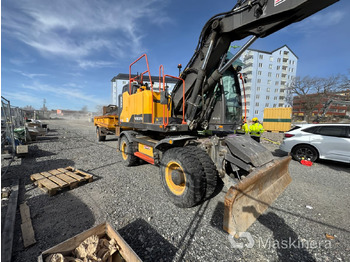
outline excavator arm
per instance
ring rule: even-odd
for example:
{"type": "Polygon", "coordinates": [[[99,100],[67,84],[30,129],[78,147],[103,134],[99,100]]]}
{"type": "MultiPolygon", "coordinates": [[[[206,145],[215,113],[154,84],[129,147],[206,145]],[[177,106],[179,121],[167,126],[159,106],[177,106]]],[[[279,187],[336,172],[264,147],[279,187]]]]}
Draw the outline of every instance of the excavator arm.
{"type": "MultiPolygon", "coordinates": [[[[200,117],[203,113],[207,109],[203,99],[208,93],[212,93],[214,88],[223,76],[223,74],[242,53],[247,48],[259,37],[265,37],[295,22],[300,21],[305,18],[338,1],[339,0],[260,0],[248,1],[240,0],[231,11],[218,14],[209,19],[203,28],[194,54],[181,76],[185,81],[186,120],[189,125],[190,129],[195,129],[200,117]],[[227,52],[232,42],[246,38],[248,36],[253,36],[246,45],[240,49],[234,57],[225,63],[227,52]]],[[[182,82],[178,82],[174,88],[172,94],[172,98],[174,111],[174,115],[182,115],[183,91],[182,82]]]]}

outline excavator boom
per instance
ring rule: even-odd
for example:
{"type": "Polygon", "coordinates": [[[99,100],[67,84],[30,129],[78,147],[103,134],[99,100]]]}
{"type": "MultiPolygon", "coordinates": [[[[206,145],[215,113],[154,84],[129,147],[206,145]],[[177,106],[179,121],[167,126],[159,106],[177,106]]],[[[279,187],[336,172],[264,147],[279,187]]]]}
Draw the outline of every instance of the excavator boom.
{"type": "MultiPolygon", "coordinates": [[[[300,21],[313,14],[338,1],[337,0],[256,0],[254,1],[239,1],[231,11],[213,16],[204,26],[200,35],[197,47],[192,57],[186,67],[181,77],[185,80],[186,112],[186,119],[188,122],[197,121],[201,113],[200,103],[206,94],[212,92],[214,88],[221,78],[225,70],[231,65],[233,61],[224,66],[223,63],[230,45],[234,41],[243,39],[248,36],[254,36],[254,40],[260,37],[265,37],[293,23],[300,21]]],[[[178,82],[174,88],[172,94],[175,115],[181,114],[182,108],[183,89],[182,82],[178,82]]]]}

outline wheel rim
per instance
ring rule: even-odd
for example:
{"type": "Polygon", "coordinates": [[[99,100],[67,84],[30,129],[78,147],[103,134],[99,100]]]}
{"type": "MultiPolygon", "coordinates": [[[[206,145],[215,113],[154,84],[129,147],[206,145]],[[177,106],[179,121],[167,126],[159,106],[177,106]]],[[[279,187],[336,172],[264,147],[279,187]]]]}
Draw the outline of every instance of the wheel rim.
{"type": "Polygon", "coordinates": [[[180,164],[176,163],[178,162],[171,161],[166,165],[165,172],[165,179],[168,187],[171,192],[176,195],[182,195],[184,192],[186,188],[186,176],[180,164]],[[182,183],[175,183],[173,179],[173,178],[175,171],[177,176],[181,176],[182,183]]]}
{"type": "Polygon", "coordinates": [[[121,146],[122,158],[125,160],[127,160],[127,156],[128,158],[126,151],[127,145],[125,141],[123,141],[121,146]]]}
{"type": "Polygon", "coordinates": [[[303,148],[299,148],[296,152],[297,158],[300,160],[304,159],[307,160],[312,160],[314,157],[315,156],[313,152],[309,148],[301,147],[303,148]]]}

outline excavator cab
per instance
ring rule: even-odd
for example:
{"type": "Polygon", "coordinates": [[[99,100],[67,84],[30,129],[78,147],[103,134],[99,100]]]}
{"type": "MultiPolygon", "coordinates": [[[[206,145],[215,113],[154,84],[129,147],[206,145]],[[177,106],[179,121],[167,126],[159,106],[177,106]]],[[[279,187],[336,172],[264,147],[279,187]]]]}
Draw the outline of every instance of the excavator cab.
{"type": "Polygon", "coordinates": [[[232,131],[237,129],[241,123],[242,107],[242,101],[240,88],[239,84],[239,80],[237,76],[237,72],[232,68],[224,73],[222,78],[215,88],[214,93],[215,106],[211,114],[209,122],[209,130],[216,131],[232,131]]]}

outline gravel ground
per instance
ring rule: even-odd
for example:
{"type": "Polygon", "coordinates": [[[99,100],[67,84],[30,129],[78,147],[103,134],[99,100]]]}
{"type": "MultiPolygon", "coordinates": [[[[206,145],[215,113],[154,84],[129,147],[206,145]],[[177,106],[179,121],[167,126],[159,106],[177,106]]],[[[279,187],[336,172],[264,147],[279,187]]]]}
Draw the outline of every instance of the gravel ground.
{"type": "MultiPolygon", "coordinates": [[[[175,207],[166,197],[161,186],[157,167],[147,164],[127,168],[122,165],[120,153],[116,151],[117,140],[112,136],[104,142],[96,143],[93,123],[81,121],[51,120],[47,122],[51,130],[48,135],[29,145],[29,154],[23,158],[16,158],[11,164],[6,174],[1,177],[2,187],[11,186],[13,178],[20,178],[19,204],[26,201],[31,211],[31,215],[37,243],[30,247],[24,248],[20,230],[20,216],[18,210],[16,220],[13,251],[13,262],[36,261],[41,252],[91,227],[107,221],[115,228],[144,261],[350,261],[350,220],[349,187],[350,165],[327,161],[317,162],[311,167],[303,166],[293,160],[289,167],[293,181],[287,189],[263,215],[248,230],[255,242],[252,248],[247,247],[247,241],[242,237],[235,243],[245,244],[243,248],[234,248],[233,241],[222,229],[225,188],[212,199],[194,208],[182,209],[175,207]],[[66,190],[52,197],[42,191],[31,183],[29,176],[34,173],[68,166],[72,166],[93,174],[95,180],[72,190],[66,190]],[[335,237],[332,241],[326,238],[326,233],[335,237]]],[[[262,142],[276,157],[284,155],[277,145],[266,141],[262,142]]],[[[265,137],[274,141],[280,141],[283,134],[265,133],[265,137]]],[[[9,164],[9,160],[2,160],[2,173],[9,164]]],[[[6,201],[2,201],[2,219],[6,212],[6,201]]]]}

